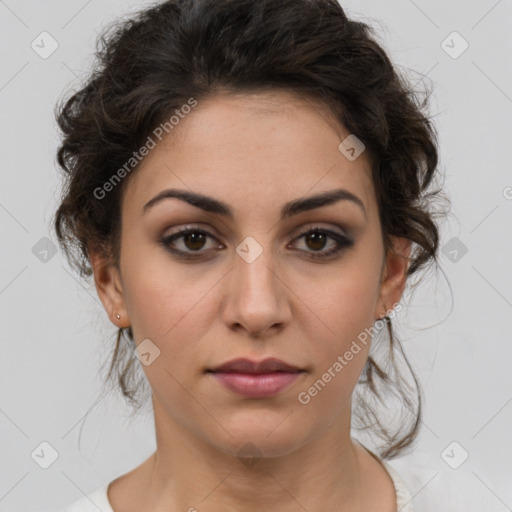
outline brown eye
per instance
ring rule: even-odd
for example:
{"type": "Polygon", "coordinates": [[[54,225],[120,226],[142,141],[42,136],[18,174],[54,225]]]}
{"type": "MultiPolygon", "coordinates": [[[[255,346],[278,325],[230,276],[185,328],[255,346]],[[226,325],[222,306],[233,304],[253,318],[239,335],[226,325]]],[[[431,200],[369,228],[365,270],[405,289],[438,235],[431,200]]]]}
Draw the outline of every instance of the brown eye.
{"type": "Polygon", "coordinates": [[[204,233],[194,232],[189,232],[183,236],[183,241],[186,247],[194,251],[201,249],[204,245],[206,240],[204,233]]]}
{"type": "Polygon", "coordinates": [[[197,228],[189,228],[163,238],[162,238],[160,242],[167,250],[181,258],[187,259],[196,257],[193,253],[198,253],[198,256],[207,251],[202,250],[207,243],[208,239],[216,240],[216,238],[207,231],[197,228]],[[180,239],[183,248],[177,248],[176,245],[180,239]]]}
{"type": "MultiPolygon", "coordinates": [[[[182,259],[198,259],[207,252],[207,245],[208,239],[217,240],[211,233],[199,228],[188,228],[163,238],[159,241],[168,251],[182,259]]],[[[353,245],[355,243],[346,237],[334,231],[323,229],[317,227],[304,232],[295,240],[304,239],[306,249],[299,251],[307,254],[310,258],[315,259],[334,257],[343,250],[353,245]],[[325,251],[325,248],[328,244],[330,240],[333,247],[325,251]]],[[[221,248],[220,244],[212,244],[211,248],[221,248]]]]}
{"type": "Polygon", "coordinates": [[[334,257],[343,250],[353,245],[355,243],[346,237],[334,231],[323,229],[317,227],[302,233],[296,240],[304,238],[306,247],[311,250],[304,251],[312,258],[323,258],[334,257]],[[325,247],[329,239],[334,241],[334,247],[328,250],[324,250],[325,247]]]}
{"type": "Polygon", "coordinates": [[[325,247],[326,241],[327,238],[325,234],[320,232],[315,231],[305,235],[306,239],[306,243],[308,244],[308,247],[316,251],[321,250],[325,247]]]}

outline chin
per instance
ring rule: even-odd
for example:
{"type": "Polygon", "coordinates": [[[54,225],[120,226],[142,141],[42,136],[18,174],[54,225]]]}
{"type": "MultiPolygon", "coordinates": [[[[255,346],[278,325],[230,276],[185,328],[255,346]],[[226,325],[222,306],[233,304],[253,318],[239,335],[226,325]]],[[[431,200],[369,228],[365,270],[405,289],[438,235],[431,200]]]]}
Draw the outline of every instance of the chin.
{"type": "Polygon", "coordinates": [[[308,442],[303,426],[299,429],[297,424],[282,422],[283,418],[273,424],[270,429],[267,422],[261,423],[254,421],[249,425],[238,425],[235,427],[226,427],[228,434],[224,431],[223,439],[210,440],[217,448],[227,454],[241,458],[246,457],[257,459],[262,457],[269,458],[284,456],[295,451],[308,442]]]}

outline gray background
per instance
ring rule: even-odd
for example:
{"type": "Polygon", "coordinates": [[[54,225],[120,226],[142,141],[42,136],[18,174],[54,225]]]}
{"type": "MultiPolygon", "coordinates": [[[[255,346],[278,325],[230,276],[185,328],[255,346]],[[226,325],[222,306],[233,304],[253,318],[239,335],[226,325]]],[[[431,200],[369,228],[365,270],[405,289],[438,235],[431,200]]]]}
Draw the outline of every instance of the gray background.
{"type": "MultiPolygon", "coordinates": [[[[417,511],[512,511],[512,377],[511,373],[512,341],[508,323],[512,317],[511,227],[512,209],[512,176],[510,164],[512,101],[511,42],[512,0],[451,1],[365,0],[342,2],[348,14],[375,25],[382,42],[402,69],[411,69],[412,81],[427,75],[435,89],[430,105],[441,142],[441,164],[454,208],[442,231],[441,272],[415,293],[408,311],[400,316],[399,334],[423,385],[426,403],[422,433],[414,453],[391,462],[408,484],[417,511]],[[470,46],[461,54],[463,40],[451,34],[456,30],[470,46]],[[454,470],[468,452],[469,458],[454,470]]],[[[109,354],[115,333],[92,287],[78,280],[60,253],[44,255],[44,236],[56,241],[48,226],[59,195],[59,180],[55,155],[58,138],[52,110],[57,99],[86,75],[91,64],[95,38],[107,22],[148,3],[143,1],[97,0],[40,1],[0,0],[0,106],[1,110],[0,265],[0,510],[23,511],[56,510],[140,464],[155,448],[152,416],[147,414],[130,423],[128,407],[116,395],[104,395],[98,375],[99,365],[109,354]],[[44,60],[30,45],[45,30],[59,43],[56,51],[44,60]],[[40,467],[30,455],[46,441],[58,452],[58,458],[47,470],[40,467]]]]}

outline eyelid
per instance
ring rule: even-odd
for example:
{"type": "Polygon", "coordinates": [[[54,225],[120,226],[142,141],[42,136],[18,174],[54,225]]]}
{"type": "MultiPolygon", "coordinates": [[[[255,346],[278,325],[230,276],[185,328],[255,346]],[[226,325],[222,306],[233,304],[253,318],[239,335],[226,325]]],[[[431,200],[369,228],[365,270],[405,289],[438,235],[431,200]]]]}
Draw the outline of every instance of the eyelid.
{"type": "Polygon", "coordinates": [[[333,228],[337,228],[341,231],[335,233],[343,237],[348,237],[347,230],[336,224],[332,225],[333,224],[326,226],[322,225],[322,222],[310,222],[305,225],[301,226],[298,231],[298,234],[293,236],[301,236],[304,234],[316,229],[320,230],[333,231],[333,228]]]}
{"type": "MultiPolygon", "coordinates": [[[[323,226],[321,222],[310,222],[300,226],[300,227],[293,231],[293,240],[315,229],[332,231],[333,227],[338,229],[341,231],[335,233],[342,237],[350,238],[350,236],[346,229],[337,224],[327,226],[323,226]]],[[[219,241],[220,236],[215,232],[217,231],[210,226],[203,227],[201,223],[195,224],[186,224],[178,227],[176,230],[162,236],[161,238],[168,238],[174,235],[185,231],[194,229],[200,232],[204,232],[209,236],[219,241]]]]}
{"type": "MultiPolygon", "coordinates": [[[[312,223],[307,226],[302,226],[300,232],[294,236],[291,242],[292,244],[306,235],[312,233],[318,232],[335,242],[335,247],[331,249],[315,251],[301,250],[297,251],[304,257],[311,261],[326,261],[338,258],[347,249],[353,246],[355,242],[350,236],[346,236],[344,229],[342,234],[332,229],[318,225],[321,223],[312,223]]],[[[172,248],[171,243],[175,240],[179,240],[190,233],[201,233],[206,237],[216,241],[223,245],[217,236],[201,226],[197,225],[187,225],[181,227],[176,231],[162,237],[159,242],[167,251],[176,256],[176,258],[184,261],[188,260],[200,262],[210,259],[208,256],[212,249],[208,250],[189,251],[172,248]]]]}

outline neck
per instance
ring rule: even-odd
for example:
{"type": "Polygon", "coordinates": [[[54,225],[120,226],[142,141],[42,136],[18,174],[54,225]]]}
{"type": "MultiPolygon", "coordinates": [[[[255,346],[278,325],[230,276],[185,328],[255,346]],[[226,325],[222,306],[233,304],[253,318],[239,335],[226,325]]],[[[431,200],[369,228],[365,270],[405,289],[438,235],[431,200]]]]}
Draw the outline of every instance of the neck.
{"type": "Polygon", "coordinates": [[[362,510],[361,499],[362,480],[360,462],[360,448],[356,449],[350,437],[350,416],[341,416],[341,420],[334,423],[325,431],[311,440],[306,440],[301,447],[291,446],[286,450],[287,438],[279,436],[279,427],[275,428],[271,435],[265,434],[258,439],[234,442],[231,436],[217,425],[219,435],[224,437],[226,442],[217,444],[193,434],[184,426],[155,409],[157,450],[146,462],[146,473],[144,489],[144,510],[185,510],[207,512],[222,510],[226,512],[272,510],[283,512],[334,510],[341,512],[362,510]]]}

